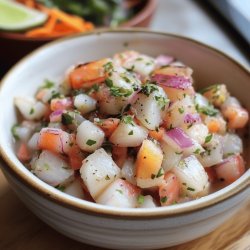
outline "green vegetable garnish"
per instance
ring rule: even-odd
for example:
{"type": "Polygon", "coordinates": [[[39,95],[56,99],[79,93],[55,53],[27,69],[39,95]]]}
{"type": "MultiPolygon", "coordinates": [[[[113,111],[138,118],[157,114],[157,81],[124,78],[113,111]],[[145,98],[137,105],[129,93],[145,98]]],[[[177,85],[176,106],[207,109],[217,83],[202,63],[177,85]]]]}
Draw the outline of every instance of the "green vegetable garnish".
{"type": "Polygon", "coordinates": [[[166,201],[168,200],[167,196],[165,196],[161,198],[160,201],[162,203],[168,202],[166,201]]]}
{"type": "Polygon", "coordinates": [[[95,140],[88,139],[86,143],[88,146],[91,146],[97,143],[96,142],[95,140]]]}
{"type": "Polygon", "coordinates": [[[54,87],[55,85],[55,83],[47,79],[46,80],[45,78],[44,83],[41,87],[42,88],[48,88],[49,89],[54,87]]]}
{"type": "Polygon", "coordinates": [[[133,135],[133,130],[132,130],[127,134],[129,135],[133,135]]]}
{"type": "Polygon", "coordinates": [[[164,171],[163,168],[160,168],[156,176],[156,178],[158,178],[164,175],[164,171]]]}
{"type": "Polygon", "coordinates": [[[144,202],[144,196],[143,195],[139,195],[137,199],[138,202],[141,206],[144,202]]]}
{"type": "Polygon", "coordinates": [[[74,119],[73,118],[70,114],[66,113],[63,113],[62,116],[62,124],[68,126],[66,125],[71,125],[72,124],[74,119]]]}
{"type": "Polygon", "coordinates": [[[134,122],[133,117],[128,115],[129,116],[123,116],[121,121],[126,124],[130,124],[130,125],[134,126],[134,122]]]}
{"type": "Polygon", "coordinates": [[[213,136],[212,134],[208,134],[210,135],[206,136],[205,140],[205,144],[206,143],[210,142],[213,136]]]}
{"type": "Polygon", "coordinates": [[[148,84],[144,84],[141,89],[140,93],[142,93],[146,95],[147,96],[148,96],[155,91],[159,91],[156,85],[151,83],[146,83],[148,84]]]}

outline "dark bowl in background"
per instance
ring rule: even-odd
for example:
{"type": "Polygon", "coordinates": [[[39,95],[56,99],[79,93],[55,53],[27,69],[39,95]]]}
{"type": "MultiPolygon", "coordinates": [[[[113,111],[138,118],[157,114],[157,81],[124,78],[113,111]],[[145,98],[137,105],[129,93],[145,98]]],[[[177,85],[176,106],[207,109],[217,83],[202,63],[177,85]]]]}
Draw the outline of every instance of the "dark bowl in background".
{"type": "MultiPolygon", "coordinates": [[[[21,33],[0,32],[0,52],[1,58],[0,73],[0,77],[14,64],[20,59],[27,54],[42,45],[58,38],[30,38],[26,37],[21,33]]],[[[157,5],[157,0],[147,0],[143,8],[129,20],[123,23],[120,27],[148,27],[151,21],[157,5]]]]}

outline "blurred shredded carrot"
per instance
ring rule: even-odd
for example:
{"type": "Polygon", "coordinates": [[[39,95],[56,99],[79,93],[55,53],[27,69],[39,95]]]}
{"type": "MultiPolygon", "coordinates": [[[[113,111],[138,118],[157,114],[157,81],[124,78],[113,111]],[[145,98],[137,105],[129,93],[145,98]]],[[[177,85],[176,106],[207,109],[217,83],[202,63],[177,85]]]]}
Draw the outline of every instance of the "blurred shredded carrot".
{"type": "Polygon", "coordinates": [[[81,18],[80,17],[68,14],[56,8],[51,8],[51,9],[39,4],[36,4],[34,0],[18,0],[22,3],[28,6],[32,6],[33,8],[37,7],[36,8],[43,12],[47,14],[49,18],[48,19],[46,23],[41,27],[30,30],[24,34],[28,37],[57,37],[65,35],[73,34],[74,33],[88,31],[93,30],[94,26],[91,22],[87,22],[81,18]]]}
{"type": "Polygon", "coordinates": [[[34,8],[35,8],[35,1],[33,0],[18,0],[18,2],[19,2],[27,6],[27,7],[34,8]]]}

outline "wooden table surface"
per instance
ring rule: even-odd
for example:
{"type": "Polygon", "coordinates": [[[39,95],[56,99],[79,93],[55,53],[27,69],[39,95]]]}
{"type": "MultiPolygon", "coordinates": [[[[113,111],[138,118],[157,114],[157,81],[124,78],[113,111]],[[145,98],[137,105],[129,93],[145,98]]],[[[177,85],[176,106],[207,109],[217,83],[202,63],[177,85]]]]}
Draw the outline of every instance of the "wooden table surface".
{"type": "MultiPolygon", "coordinates": [[[[96,250],[101,248],[85,245],[65,237],[49,227],[28,210],[11,189],[0,169],[0,249],[5,250],[78,250],[82,249],[87,250],[96,250]]],[[[198,239],[175,247],[167,248],[167,250],[250,250],[250,203],[248,203],[232,218],[221,226],[216,230],[208,235],[198,239]]]]}

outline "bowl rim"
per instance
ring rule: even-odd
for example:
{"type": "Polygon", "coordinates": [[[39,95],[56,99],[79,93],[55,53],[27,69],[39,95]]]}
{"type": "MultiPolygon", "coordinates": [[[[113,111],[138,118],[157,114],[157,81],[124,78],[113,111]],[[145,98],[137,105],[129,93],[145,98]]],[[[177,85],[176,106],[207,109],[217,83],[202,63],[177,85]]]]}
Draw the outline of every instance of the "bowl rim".
{"type": "MultiPolygon", "coordinates": [[[[146,218],[150,219],[158,217],[174,217],[179,215],[188,214],[198,210],[202,210],[229,199],[234,195],[238,194],[248,188],[250,184],[250,169],[247,170],[238,180],[224,188],[216,192],[202,198],[175,206],[159,207],[152,209],[124,209],[111,207],[82,200],[71,196],[57,190],[45,183],[39,185],[38,181],[29,176],[25,175],[22,171],[7,154],[4,145],[0,145],[0,156],[6,164],[3,169],[12,174],[27,187],[44,198],[64,207],[90,214],[94,214],[98,216],[117,218],[140,219],[146,218]]],[[[200,46],[206,48],[215,52],[221,56],[235,64],[239,69],[249,77],[250,77],[250,71],[249,69],[226,54],[215,48],[187,37],[175,34],[157,31],[151,31],[147,29],[139,28],[119,28],[117,29],[103,28],[86,33],[78,34],[56,40],[42,46],[30,53],[18,62],[5,74],[0,83],[0,94],[4,85],[7,84],[9,76],[21,65],[27,62],[30,58],[34,56],[44,49],[48,49],[62,42],[81,37],[90,36],[97,36],[101,34],[116,33],[140,33],[156,35],[175,38],[188,41],[200,46]]]]}
{"type": "MultiPolygon", "coordinates": [[[[137,25],[141,22],[145,20],[152,15],[153,15],[157,5],[157,0],[147,0],[145,6],[134,15],[126,21],[123,23],[121,23],[120,28],[131,28],[137,25]]],[[[15,32],[1,31],[0,29],[0,39],[1,37],[5,38],[18,41],[40,43],[48,42],[56,40],[63,38],[81,34],[89,33],[90,32],[77,33],[69,35],[64,36],[46,37],[35,37],[37,38],[31,37],[27,37],[21,32],[15,32]]],[[[93,31],[101,29],[111,29],[113,28],[103,27],[99,27],[93,29],[93,31]]],[[[119,27],[116,28],[119,29],[119,27]]]]}

